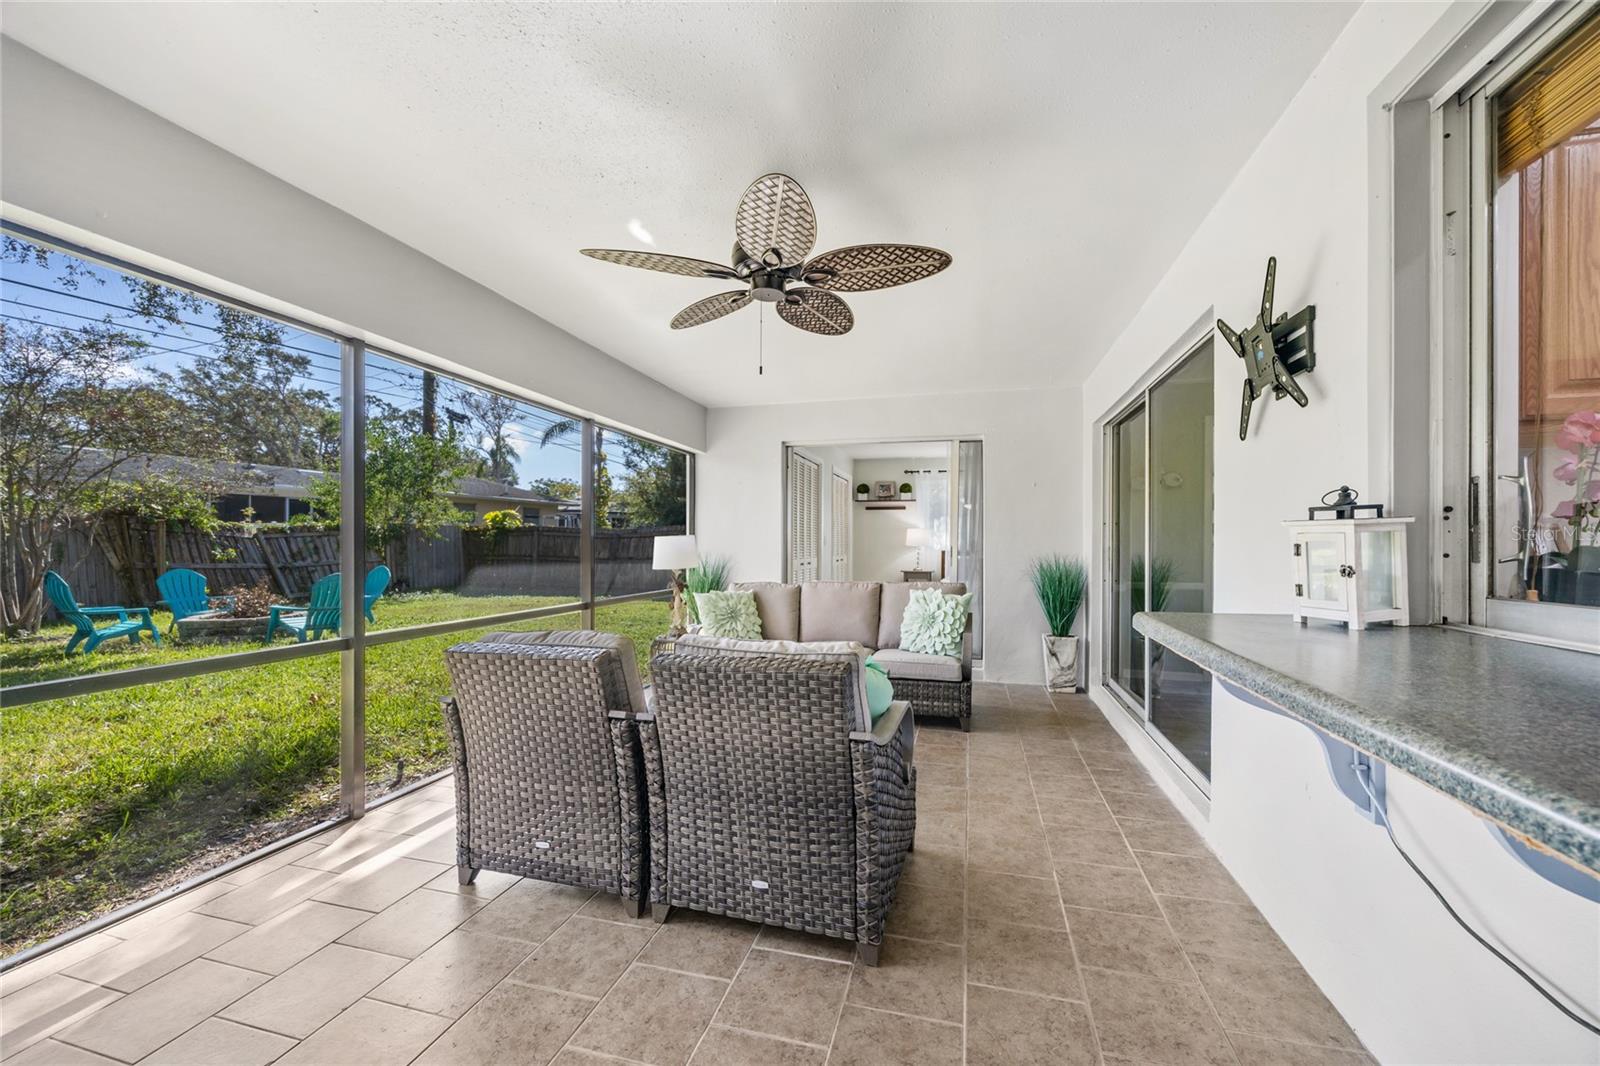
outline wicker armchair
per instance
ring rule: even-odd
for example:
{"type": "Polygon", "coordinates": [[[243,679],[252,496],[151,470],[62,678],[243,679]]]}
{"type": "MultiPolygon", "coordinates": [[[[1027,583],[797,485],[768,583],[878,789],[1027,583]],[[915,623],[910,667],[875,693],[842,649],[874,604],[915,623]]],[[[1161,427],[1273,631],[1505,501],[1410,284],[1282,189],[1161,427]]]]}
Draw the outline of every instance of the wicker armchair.
{"type": "Polygon", "coordinates": [[[875,725],[868,717],[859,682],[860,660],[853,655],[823,660],[795,655],[733,656],[679,651],[654,658],[655,706],[639,723],[649,797],[650,899],[656,920],[665,920],[671,907],[681,907],[857,941],[864,963],[877,966],[885,918],[916,829],[912,717],[905,702],[896,703],[875,725]]]}
{"type": "Polygon", "coordinates": [[[551,633],[496,633],[446,651],[454,696],[443,701],[455,760],[458,872],[461,883],[470,884],[482,868],[619,895],[631,916],[642,917],[648,859],[637,719],[644,708],[631,641],[614,635],[580,631],[551,633]]]}

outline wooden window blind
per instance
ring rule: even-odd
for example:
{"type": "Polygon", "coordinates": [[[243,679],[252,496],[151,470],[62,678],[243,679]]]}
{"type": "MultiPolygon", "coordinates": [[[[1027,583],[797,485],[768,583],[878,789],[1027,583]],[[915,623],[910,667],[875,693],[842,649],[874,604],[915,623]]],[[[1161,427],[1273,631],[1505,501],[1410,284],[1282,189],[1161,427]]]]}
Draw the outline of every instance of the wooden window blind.
{"type": "Polygon", "coordinates": [[[1600,119],[1600,17],[1590,18],[1568,38],[1518,78],[1497,99],[1497,159],[1500,178],[1519,171],[1568,138],[1600,119]]]}

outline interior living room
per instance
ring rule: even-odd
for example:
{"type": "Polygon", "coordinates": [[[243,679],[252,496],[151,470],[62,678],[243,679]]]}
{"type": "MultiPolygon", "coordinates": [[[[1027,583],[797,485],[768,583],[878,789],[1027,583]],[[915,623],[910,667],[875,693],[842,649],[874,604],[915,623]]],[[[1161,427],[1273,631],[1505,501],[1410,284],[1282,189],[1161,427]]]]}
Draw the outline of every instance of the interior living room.
{"type": "Polygon", "coordinates": [[[1600,1063],[1600,5],[1592,0],[1311,3],[105,4],[0,1],[0,1061],[11,1064],[412,1063],[1292,1066],[1600,1063]]]}

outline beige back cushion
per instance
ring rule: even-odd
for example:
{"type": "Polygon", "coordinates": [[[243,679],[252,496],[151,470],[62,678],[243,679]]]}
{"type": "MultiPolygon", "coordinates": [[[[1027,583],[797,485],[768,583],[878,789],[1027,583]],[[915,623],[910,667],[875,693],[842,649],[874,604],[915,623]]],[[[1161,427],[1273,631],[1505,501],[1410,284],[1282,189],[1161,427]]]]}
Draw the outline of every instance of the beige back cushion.
{"type": "Polygon", "coordinates": [[[824,581],[803,583],[800,587],[800,638],[802,642],[833,641],[851,641],[869,648],[874,647],[878,637],[881,582],[824,581]]]}
{"type": "Polygon", "coordinates": [[[768,640],[791,641],[800,641],[800,586],[773,582],[740,582],[733,585],[734,591],[748,591],[754,593],[758,612],[761,619],[763,637],[768,640]]]}
{"type": "Polygon", "coordinates": [[[574,646],[608,648],[616,652],[623,670],[631,706],[635,714],[646,711],[646,703],[634,648],[630,639],[622,635],[583,630],[504,632],[488,634],[479,639],[484,643],[574,646]]]}
{"type": "Polygon", "coordinates": [[[797,657],[815,661],[849,660],[853,663],[851,683],[855,694],[855,712],[858,729],[870,729],[870,715],[865,686],[865,663],[870,655],[870,650],[855,642],[836,641],[800,642],[777,640],[746,640],[690,634],[674,639],[674,653],[694,655],[708,654],[741,657],[778,655],[797,657]]]}
{"type": "Polygon", "coordinates": [[[893,582],[882,585],[881,607],[876,649],[898,649],[901,645],[901,625],[911,591],[915,589],[937,587],[945,594],[960,595],[967,591],[964,582],[893,582]]]}

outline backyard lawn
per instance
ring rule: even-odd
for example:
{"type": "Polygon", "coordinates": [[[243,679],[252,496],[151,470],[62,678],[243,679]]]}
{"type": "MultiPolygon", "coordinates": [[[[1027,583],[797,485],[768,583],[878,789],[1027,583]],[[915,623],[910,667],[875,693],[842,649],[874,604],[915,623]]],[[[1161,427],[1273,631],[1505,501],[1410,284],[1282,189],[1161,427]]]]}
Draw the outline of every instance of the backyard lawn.
{"type": "MultiPolygon", "coordinates": [[[[330,815],[337,803],[339,748],[339,655],[330,654],[6,709],[0,743],[0,954],[7,954],[330,815]]],[[[446,767],[450,750],[438,704],[448,687],[442,651],[490,629],[576,628],[574,614],[381,645],[366,651],[366,711],[369,796],[446,767]]],[[[4,685],[171,662],[260,647],[254,640],[229,644],[107,642],[91,656],[62,656],[70,629],[54,626],[31,638],[0,644],[4,685]]],[[[555,604],[528,597],[468,597],[444,592],[387,596],[377,605],[378,630],[555,604]]],[[[631,636],[643,669],[652,638],[668,628],[669,604],[640,601],[597,609],[597,627],[631,636]]],[[[167,617],[158,611],[155,623],[165,632],[167,617]]]]}

